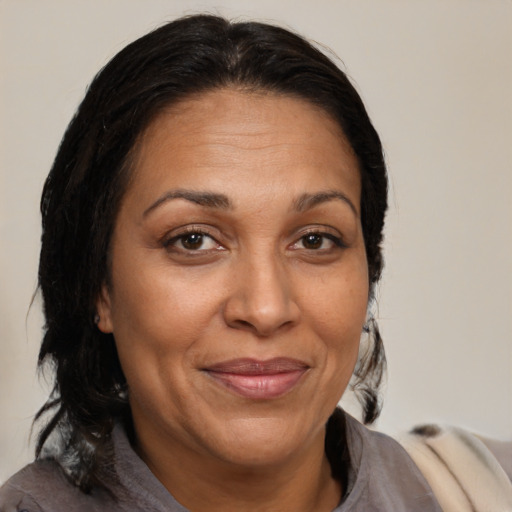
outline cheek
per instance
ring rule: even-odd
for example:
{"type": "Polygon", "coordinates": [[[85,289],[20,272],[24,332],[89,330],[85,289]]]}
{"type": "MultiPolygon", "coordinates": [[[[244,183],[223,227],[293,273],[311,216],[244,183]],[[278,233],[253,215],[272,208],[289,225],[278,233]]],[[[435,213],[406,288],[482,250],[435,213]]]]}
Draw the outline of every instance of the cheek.
{"type": "Polygon", "coordinates": [[[139,397],[142,402],[147,401],[147,396],[154,396],[155,400],[167,400],[165,392],[162,396],[162,382],[166,383],[165,390],[172,386],[174,396],[191,387],[186,383],[199,352],[205,352],[204,340],[213,337],[212,329],[218,328],[224,283],[214,273],[202,274],[189,272],[185,275],[166,266],[155,265],[133,271],[134,267],[130,267],[132,279],[117,280],[113,303],[114,336],[121,364],[131,390],[132,398],[139,397]]]}
{"type": "Polygon", "coordinates": [[[309,290],[305,290],[304,300],[307,306],[309,320],[318,337],[324,343],[324,363],[326,370],[325,376],[330,380],[335,388],[340,388],[342,392],[351,376],[358,357],[359,345],[367,313],[368,297],[368,281],[366,265],[360,264],[356,260],[354,265],[325,277],[315,285],[309,285],[309,290]]]}
{"type": "MultiPolygon", "coordinates": [[[[114,295],[113,306],[114,327],[118,334],[117,338],[131,340],[135,345],[145,339],[145,344],[172,343],[184,344],[207,323],[218,307],[220,286],[215,280],[199,273],[188,272],[185,277],[182,272],[158,264],[153,266],[141,266],[134,272],[137,266],[132,265],[128,274],[125,270],[123,275],[133,275],[132,279],[118,279],[114,295]]],[[[120,274],[124,270],[120,268],[120,274]]]]}
{"type": "Polygon", "coordinates": [[[330,275],[326,275],[314,282],[310,282],[308,287],[303,287],[302,301],[305,305],[305,309],[314,318],[318,328],[324,329],[332,335],[338,332],[340,340],[354,332],[360,335],[366,316],[368,301],[368,281],[366,267],[358,265],[345,271],[334,271],[330,275]]]}
{"type": "Polygon", "coordinates": [[[218,300],[215,294],[197,290],[195,282],[188,280],[186,282],[174,273],[145,269],[138,272],[131,280],[117,280],[112,305],[114,336],[121,364],[131,390],[132,398],[139,397],[142,402],[148,401],[148,395],[158,401],[162,381],[176,388],[175,392],[182,388],[194,349],[195,345],[215,314],[218,300]]]}

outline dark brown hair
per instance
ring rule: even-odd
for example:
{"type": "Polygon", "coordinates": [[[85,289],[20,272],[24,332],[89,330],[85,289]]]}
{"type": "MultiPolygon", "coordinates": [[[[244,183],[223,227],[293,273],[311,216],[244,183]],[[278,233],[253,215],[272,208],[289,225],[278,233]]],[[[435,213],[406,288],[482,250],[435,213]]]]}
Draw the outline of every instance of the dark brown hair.
{"type": "MultiPolygon", "coordinates": [[[[131,172],[131,150],[148,125],[162,109],[192,95],[228,86],[251,90],[262,90],[301,98],[321,108],[339,124],[357,157],[362,181],[361,216],[372,293],[382,271],[381,241],[387,202],[387,175],[380,141],[359,96],[345,74],[321,52],[301,37],[279,27],[254,22],[232,23],[217,16],[197,15],[173,21],[131,43],[113,58],[95,78],[67,129],[44,187],[41,203],[43,233],[39,269],[39,284],[44,301],[45,331],[38,364],[52,363],[55,374],[55,385],[51,396],[37,416],[50,417],[39,435],[37,455],[42,456],[48,436],[57,434],[67,459],[76,461],[69,468],[71,478],[85,491],[100,483],[99,473],[106,457],[106,446],[115,421],[130,418],[126,382],[118,359],[113,336],[100,333],[94,322],[96,301],[102,285],[107,282],[109,245],[118,209],[131,172]]],[[[373,343],[356,368],[353,386],[363,402],[365,423],[373,421],[379,413],[378,389],[385,365],[382,342],[375,325],[373,343]]]]}

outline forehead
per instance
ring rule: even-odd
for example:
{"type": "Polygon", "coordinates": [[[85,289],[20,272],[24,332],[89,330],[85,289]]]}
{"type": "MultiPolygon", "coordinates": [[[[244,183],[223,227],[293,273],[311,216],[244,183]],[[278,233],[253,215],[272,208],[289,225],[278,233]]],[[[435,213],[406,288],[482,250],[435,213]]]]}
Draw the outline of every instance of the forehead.
{"type": "Polygon", "coordinates": [[[221,89],[193,96],[167,108],[158,114],[141,137],[136,147],[131,188],[138,188],[137,195],[158,187],[179,187],[194,188],[208,180],[208,185],[222,189],[243,176],[254,184],[266,185],[267,192],[279,184],[291,187],[290,178],[300,188],[339,188],[340,184],[356,191],[355,203],[359,204],[360,182],[357,159],[337,122],[323,110],[309,102],[298,98],[269,92],[250,92],[233,89],[221,89]]]}
{"type": "MultiPolygon", "coordinates": [[[[228,87],[195,94],[162,109],[154,118],[139,140],[138,148],[147,143],[148,139],[154,137],[159,133],[165,135],[165,128],[180,128],[173,135],[177,141],[180,137],[184,143],[192,131],[202,130],[207,122],[212,135],[222,136],[223,135],[232,136],[232,130],[235,124],[239,135],[263,135],[267,130],[269,137],[274,137],[277,133],[285,131],[292,142],[297,137],[302,138],[305,132],[312,128],[316,131],[321,126],[324,135],[329,133],[329,139],[336,139],[336,143],[345,146],[347,150],[352,151],[339,123],[321,107],[300,97],[264,90],[247,90],[240,88],[228,87]],[[268,130],[272,125],[272,135],[268,130]]],[[[314,135],[310,130],[307,135],[314,135]]]]}

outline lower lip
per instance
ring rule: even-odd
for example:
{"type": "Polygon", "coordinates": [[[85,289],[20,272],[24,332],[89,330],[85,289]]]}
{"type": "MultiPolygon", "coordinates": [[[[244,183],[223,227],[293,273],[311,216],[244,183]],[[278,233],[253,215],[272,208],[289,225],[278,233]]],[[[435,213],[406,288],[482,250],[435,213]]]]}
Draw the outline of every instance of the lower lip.
{"type": "Polygon", "coordinates": [[[263,400],[277,398],[284,395],[292,390],[299,382],[302,376],[306,373],[306,368],[294,371],[272,374],[247,375],[212,371],[208,371],[208,374],[217,382],[239,395],[246,398],[263,400]]]}

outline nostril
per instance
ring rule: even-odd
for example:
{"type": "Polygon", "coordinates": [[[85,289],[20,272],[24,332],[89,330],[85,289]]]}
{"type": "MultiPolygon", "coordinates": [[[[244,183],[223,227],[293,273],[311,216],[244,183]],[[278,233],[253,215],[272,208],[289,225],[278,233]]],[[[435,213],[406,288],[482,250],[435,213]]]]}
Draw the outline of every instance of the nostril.
{"type": "Polygon", "coordinates": [[[260,325],[257,323],[252,323],[249,321],[240,319],[235,321],[232,325],[234,328],[252,332],[255,336],[264,338],[269,336],[276,328],[271,326],[260,325]]]}
{"type": "Polygon", "coordinates": [[[241,327],[243,327],[251,329],[255,329],[255,328],[249,321],[243,320],[238,320],[236,323],[241,327]]]}
{"type": "Polygon", "coordinates": [[[256,337],[261,338],[267,338],[272,336],[277,330],[281,331],[286,328],[294,325],[294,321],[286,321],[282,323],[273,323],[268,325],[264,325],[260,323],[253,323],[246,320],[238,319],[234,321],[227,324],[232,328],[245,331],[253,333],[256,337]]]}

